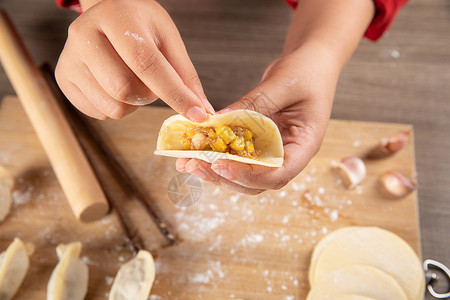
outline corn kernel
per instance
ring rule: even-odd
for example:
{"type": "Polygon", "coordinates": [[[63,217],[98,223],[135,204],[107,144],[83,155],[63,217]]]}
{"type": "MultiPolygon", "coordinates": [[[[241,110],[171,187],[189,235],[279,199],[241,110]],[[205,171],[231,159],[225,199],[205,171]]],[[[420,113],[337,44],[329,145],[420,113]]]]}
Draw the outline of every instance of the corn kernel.
{"type": "Polygon", "coordinates": [[[236,151],[242,151],[244,148],[245,147],[244,138],[240,137],[236,137],[230,145],[230,148],[236,151]]]}
{"type": "Polygon", "coordinates": [[[246,141],[245,144],[245,146],[247,153],[251,153],[255,152],[255,149],[253,143],[250,141],[246,141]]]}
{"type": "Polygon", "coordinates": [[[220,138],[218,137],[217,139],[212,141],[210,144],[211,149],[216,152],[225,152],[227,148],[227,146],[225,142],[220,138]]]}
{"type": "Polygon", "coordinates": [[[236,137],[235,133],[231,130],[231,128],[225,125],[221,126],[216,130],[216,134],[227,144],[230,144],[236,137]]]}
{"type": "Polygon", "coordinates": [[[190,140],[188,138],[184,138],[181,140],[182,144],[184,150],[189,150],[191,145],[190,140]]]}
{"type": "Polygon", "coordinates": [[[253,136],[250,130],[246,129],[245,128],[243,135],[243,136],[246,141],[250,141],[251,140],[253,136]]]}
{"type": "Polygon", "coordinates": [[[217,134],[215,133],[213,129],[209,129],[208,133],[208,137],[212,139],[213,140],[217,138],[217,134]]]}

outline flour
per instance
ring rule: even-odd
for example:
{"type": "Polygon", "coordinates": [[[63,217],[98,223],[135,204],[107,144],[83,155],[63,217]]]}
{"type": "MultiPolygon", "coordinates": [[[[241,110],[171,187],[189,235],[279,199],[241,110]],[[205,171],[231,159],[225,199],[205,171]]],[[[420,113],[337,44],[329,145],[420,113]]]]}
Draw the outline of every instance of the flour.
{"type": "Polygon", "coordinates": [[[114,280],[114,278],[109,276],[106,276],[105,279],[106,286],[107,284],[108,286],[112,285],[112,284],[114,280]]]}
{"type": "Polygon", "coordinates": [[[140,36],[136,33],[132,33],[129,31],[127,31],[123,34],[126,36],[134,38],[134,39],[140,43],[144,43],[145,42],[144,38],[140,36]]]}
{"type": "Polygon", "coordinates": [[[397,50],[392,50],[390,54],[392,58],[396,59],[400,58],[400,52],[397,50]]]}
{"type": "MultiPolygon", "coordinates": [[[[249,281],[260,281],[261,290],[253,292],[276,294],[279,299],[294,299],[294,291],[306,286],[298,276],[298,264],[287,265],[284,271],[273,269],[272,260],[263,259],[271,255],[267,252],[272,250],[266,245],[275,245],[276,249],[291,261],[300,261],[301,248],[310,247],[336,227],[340,225],[339,220],[342,211],[352,204],[352,200],[344,196],[340,189],[334,189],[335,181],[328,166],[304,170],[295,181],[278,191],[270,191],[258,196],[247,196],[227,191],[211,184],[205,183],[203,187],[203,194],[209,197],[188,208],[176,208],[169,221],[182,240],[179,247],[186,243],[191,246],[178,250],[180,257],[188,258],[173,283],[164,283],[175,287],[184,284],[193,284],[198,292],[197,299],[203,299],[202,288],[214,288],[221,289],[229,283],[234,283],[242,274],[229,272],[227,268],[233,265],[240,265],[249,268],[248,276],[253,276],[249,281]],[[228,261],[221,258],[228,255],[228,261]]],[[[178,264],[172,265],[173,252],[166,257],[160,256],[156,259],[157,273],[163,278],[173,272],[172,268],[181,268],[178,264]]],[[[230,292],[229,297],[246,297],[230,292]]],[[[348,197],[354,196],[356,192],[350,191],[348,197]]]]}
{"type": "Polygon", "coordinates": [[[34,186],[30,185],[28,186],[27,186],[25,190],[16,190],[12,192],[13,207],[21,206],[30,202],[32,193],[34,189],[34,186]]]}

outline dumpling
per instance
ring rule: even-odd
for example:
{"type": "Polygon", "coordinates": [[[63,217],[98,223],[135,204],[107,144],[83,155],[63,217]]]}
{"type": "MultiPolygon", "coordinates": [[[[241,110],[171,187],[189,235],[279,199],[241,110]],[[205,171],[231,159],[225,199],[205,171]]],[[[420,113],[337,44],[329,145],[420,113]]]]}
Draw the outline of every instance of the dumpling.
{"type": "Polygon", "coordinates": [[[14,183],[13,177],[11,175],[8,171],[8,170],[1,166],[0,167],[0,222],[2,222],[6,217],[9,214],[11,206],[12,201],[11,196],[11,191],[13,187],[14,183]]]}
{"type": "Polygon", "coordinates": [[[88,282],[88,267],[79,258],[82,246],[80,242],[74,242],[66,245],[62,244],[57,247],[56,251],[60,261],[59,262],[53,271],[47,286],[47,300],[83,300],[87,292],[88,282]]]}
{"type": "Polygon", "coordinates": [[[6,251],[0,254],[0,300],[8,300],[13,298],[23,281],[27,273],[30,264],[29,260],[29,256],[31,256],[34,251],[34,246],[31,244],[24,244],[19,238],[15,238],[13,242],[9,246],[6,251]]]}
{"type": "Polygon", "coordinates": [[[279,167],[283,164],[284,152],[281,136],[277,125],[269,118],[259,113],[248,110],[236,110],[227,113],[210,116],[204,123],[195,123],[179,115],[175,115],[164,121],[159,133],[155,154],[173,157],[192,158],[200,159],[210,163],[219,159],[225,159],[237,161],[249,164],[256,164],[271,167],[279,167]]]}
{"type": "Polygon", "coordinates": [[[134,258],[121,266],[114,280],[109,296],[109,300],[147,300],[155,277],[155,267],[152,255],[147,251],[141,250],[134,258]]]}

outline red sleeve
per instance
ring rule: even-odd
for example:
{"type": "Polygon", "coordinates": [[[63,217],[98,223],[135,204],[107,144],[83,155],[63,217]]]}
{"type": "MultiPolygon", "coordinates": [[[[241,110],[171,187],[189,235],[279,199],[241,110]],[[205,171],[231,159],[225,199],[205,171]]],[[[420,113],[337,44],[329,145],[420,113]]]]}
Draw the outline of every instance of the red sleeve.
{"type": "Polygon", "coordinates": [[[74,10],[80,13],[82,12],[81,7],[79,1],[80,0],[56,0],[56,2],[60,7],[65,8],[69,8],[74,10]]]}
{"type": "MultiPolygon", "coordinates": [[[[373,41],[377,40],[382,36],[384,32],[388,30],[394,19],[400,9],[408,0],[373,0],[375,5],[376,9],[375,15],[363,36],[373,41]]],[[[291,7],[295,9],[299,0],[285,0],[291,7]]]]}

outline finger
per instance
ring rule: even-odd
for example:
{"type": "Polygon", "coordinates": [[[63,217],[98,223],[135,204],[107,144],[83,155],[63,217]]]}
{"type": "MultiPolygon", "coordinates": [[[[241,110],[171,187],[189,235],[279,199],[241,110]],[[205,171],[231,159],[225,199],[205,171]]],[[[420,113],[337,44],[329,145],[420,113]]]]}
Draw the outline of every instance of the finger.
{"type": "Polygon", "coordinates": [[[207,99],[202,86],[201,82],[180,35],[174,23],[169,23],[159,27],[157,32],[161,32],[159,39],[160,43],[158,48],[180,77],[186,86],[190,88],[202,101],[208,113],[215,114],[215,110],[207,99]],[[161,37],[162,34],[164,38],[161,37]]]}
{"type": "Polygon", "coordinates": [[[278,189],[284,186],[300,172],[306,166],[313,154],[297,144],[293,143],[285,145],[285,151],[284,164],[278,168],[273,168],[256,165],[247,164],[231,161],[227,161],[219,160],[212,164],[211,169],[217,174],[237,184],[256,189],[278,189]]]}
{"type": "Polygon", "coordinates": [[[59,83],[59,85],[66,97],[76,108],[84,114],[90,117],[97,119],[104,120],[108,119],[108,117],[93,106],[90,102],[77,86],[71,82],[65,83],[59,83]]]}
{"type": "Polygon", "coordinates": [[[176,170],[180,172],[185,173],[186,171],[185,166],[188,161],[189,163],[190,158],[178,158],[176,161],[176,170]]]}
{"type": "Polygon", "coordinates": [[[230,181],[222,177],[214,172],[211,168],[211,164],[201,160],[197,159],[191,159],[186,163],[185,168],[186,172],[197,177],[206,181],[214,183],[227,189],[241,193],[247,193],[245,194],[255,195],[261,193],[266,189],[256,189],[245,187],[236,183],[230,181]]]}
{"type": "Polygon", "coordinates": [[[83,93],[89,100],[95,108],[107,116],[113,119],[120,119],[134,111],[139,107],[134,106],[120,102],[112,98],[106,93],[98,83],[90,72],[90,70],[84,65],[80,67],[81,70],[73,72],[72,80],[74,81],[83,93]]]}
{"type": "Polygon", "coordinates": [[[281,89],[277,85],[275,80],[266,80],[259,85],[248,93],[227,107],[221,110],[219,113],[223,113],[239,109],[245,109],[255,111],[269,117],[278,112],[282,110],[282,108],[286,106],[286,104],[293,100],[288,97],[285,93],[280,91],[281,89]]]}
{"type": "Polygon", "coordinates": [[[94,34],[90,33],[91,37],[88,37],[85,52],[82,59],[89,69],[96,80],[104,91],[114,99],[132,105],[145,105],[153,102],[158,98],[128,67],[114,49],[106,37],[96,30],[94,34]]]}
{"type": "Polygon", "coordinates": [[[157,95],[166,103],[179,113],[196,122],[203,122],[207,117],[203,103],[190,88],[186,86],[180,77],[153,42],[153,38],[148,31],[140,28],[136,30],[129,29],[125,30],[117,29],[117,26],[110,25],[103,28],[104,32],[119,55],[128,66],[147,87],[157,95]]]}

